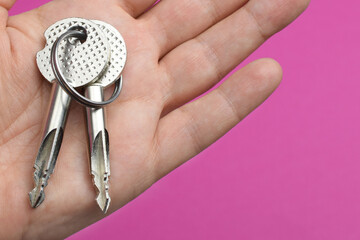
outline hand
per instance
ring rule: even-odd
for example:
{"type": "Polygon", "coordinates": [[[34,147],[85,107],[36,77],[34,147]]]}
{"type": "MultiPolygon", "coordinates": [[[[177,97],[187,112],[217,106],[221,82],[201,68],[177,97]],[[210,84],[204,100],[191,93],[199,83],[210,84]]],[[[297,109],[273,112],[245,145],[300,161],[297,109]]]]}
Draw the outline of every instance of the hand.
{"type": "Polygon", "coordinates": [[[0,101],[2,105],[0,112],[0,239],[50,239],[63,238],[104,217],[94,201],[96,195],[89,172],[84,116],[81,105],[73,104],[67,124],[63,143],[54,173],[50,179],[44,203],[37,209],[30,208],[28,193],[33,187],[33,166],[42,134],[42,130],[49,101],[51,85],[40,75],[35,62],[35,53],[43,48],[45,40],[43,36],[45,29],[58,20],[69,17],[81,17],[106,21],[116,27],[122,34],[127,44],[128,59],[124,74],[124,88],[118,100],[107,107],[107,125],[110,135],[110,157],[111,165],[110,192],[112,199],[109,214],[121,207],[143,192],[159,179],[210,145],[233,127],[267,98],[278,85],[282,77],[282,70],[278,63],[270,59],[257,60],[236,72],[218,88],[207,95],[188,103],[212,87],[267,39],[295,19],[306,7],[310,0],[164,0],[145,13],[156,0],[56,0],[32,11],[11,17],[6,15],[14,0],[2,0],[0,12],[0,101]]]}

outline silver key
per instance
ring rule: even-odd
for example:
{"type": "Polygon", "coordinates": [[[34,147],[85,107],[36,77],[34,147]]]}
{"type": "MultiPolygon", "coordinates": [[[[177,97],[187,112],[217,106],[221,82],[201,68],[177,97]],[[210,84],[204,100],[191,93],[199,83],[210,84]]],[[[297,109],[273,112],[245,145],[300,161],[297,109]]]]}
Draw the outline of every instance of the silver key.
{"type": "MultiPolygon", "coordinates": [[[[83,86],[99,79],[108,66],[111,55],[110,47],[105,36],[97,25],[88,20],[77,18],[69,18],[60,21],[49,27],[45,32],[46,44],[45,48],[38,53],[36,58],[39,69],[43,76],[50,82],[54,82],[55,77],[52,70],[50,60],[51,50],[52,46],[58,37],[73,27],[81,27],[86,30],[87,38],[82,44],[79,40],[71,39],[65,40],[60,43],[59,59],[61,64],[61,69],[69,82],[74,87],[78,87],[83,86]]],[[[61,145],[68,112],[71,100],[70,96],[66,94],[58,84],[54,83],[51,96],[51,100],[43,139],[34,166],[34,175],[35,187],[29,194],[31,205],[34,208],[39,206],[45,198],[44,189],[47,185],[49,177],[53,173],[55,165],[61,145]]]]}
{"type": "MultiPolygon", "coordinates": [[[[93,182],[96,188],[98,194],[96,199],[97,203],[103,212],[106,213],[109,207],[111,199],[109,193],[109,182],[108,184],[110,173],[109,150],[109,137],[106,127],[103,108],[91,108],[87,107],[86,110],[89,143],[90,163],[91,173],[93,177],[93,182]]],[[[123,69],[126,61],[126,48],[124,40],[119,32],[115,28],[108,24],[101,21],[93,20],[101,29],[107,37],[111,50],[111,58],[109,67],[102,77],[98,80],[90,85],[87,86],[85,90],[85,95],[91,100],[100,102],[104,100],[104,88],[112,84],[120,78],[123,69]]]]}

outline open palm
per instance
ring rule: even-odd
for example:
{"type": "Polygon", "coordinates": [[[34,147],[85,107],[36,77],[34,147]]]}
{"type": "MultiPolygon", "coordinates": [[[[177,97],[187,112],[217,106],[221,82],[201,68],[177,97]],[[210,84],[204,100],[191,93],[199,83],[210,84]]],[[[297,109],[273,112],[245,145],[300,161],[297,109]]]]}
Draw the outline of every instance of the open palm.
{"type": "Polygon", "coordinates": [[[297,17],[307,6],[309,0],[164,0],[149,10],[156,0],[55,0],[38,9],[8,18],[7,11],[15,0],[0,0],[0,21],[0,129],[0,239],[53,239],[65,237],[104,217],[94,201],[96,195],[90,178],[87,154],[87,141],[82,107],[77,104],[73,104],[66,127],[63,143],[54,173],[50,179],[44,203],[37,209],[30,208],[28,193],[33,187],[33,165],[38,149],[49,102],[51,84],[42,78],[36,66],[35,55],[45,44],[43,33],[48,26],[61,19],[69,17],[78,17],[103,20],[115,26],[122,34],[127,44],[128,60],[124,73],[124,87],[119,99],[107,107],[107,124],[110,135],[110,155],[111,167],[110,190],[112,201],[109,212],[113,212],[140,194],[160,178],[207,147],[228,131],[268,97],[280,82],[282,75],[281,67],[273,60],[267,59],[255,61],[234,74],[218,88],[207,95],[189,103],[188,102],[208,90],[273,34],[280,30],[297,17]]]}

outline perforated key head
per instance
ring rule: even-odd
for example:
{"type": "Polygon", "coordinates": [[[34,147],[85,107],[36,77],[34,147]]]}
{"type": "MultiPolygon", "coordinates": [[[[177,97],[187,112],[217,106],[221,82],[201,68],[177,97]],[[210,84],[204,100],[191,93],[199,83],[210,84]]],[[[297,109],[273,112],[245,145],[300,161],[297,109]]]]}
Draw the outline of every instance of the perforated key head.
{"type": "Polygon", "coordinates": [[[96,23],[103,32],[106,37],[111,49],[111,57],[109,66],[102,76],[95,82],[91,85],[98,85],[104,87],[106,87],[112,84],[119,79],[123,70],[125,66],[126,61],[127,53],[125,42],[122,36],[116,28],[109,24],[102,21],[96,20],[91,20],[96,23]]]}
{"type": "Polygon", "coordinates": [[[60,43],[59,53],[60,67],[70,85],[77,88],[96,81],[101,77],[108,67],[111,55],[111,49],[109,44],[107,38],[98,26],[92,21],[80,18],[68,18],[57,22],[51,26],[45,31],[44,35],[46,39],[46,44],[45,48],[37,53],[36,59],[38,67],[41,73],[49,82],[53,82],[55,80],[55,76],[52,70],[50,57],[51,55],[51,49],[57,38],[67,31],[70,28],[78,26],[82,27],[86,30],[87,36],[86,40],[82,43],[78,40],[65,40],[60,43]]]}

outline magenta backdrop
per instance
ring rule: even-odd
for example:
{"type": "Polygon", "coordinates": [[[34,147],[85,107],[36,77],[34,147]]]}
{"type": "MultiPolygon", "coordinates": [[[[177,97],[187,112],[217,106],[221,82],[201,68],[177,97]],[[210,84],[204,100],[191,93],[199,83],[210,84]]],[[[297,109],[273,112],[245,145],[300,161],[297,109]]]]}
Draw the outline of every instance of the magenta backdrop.
{"type": "MultiPolygon", "coordinates": [[[[329,240],[360,239],[360,79],[359,68],[360,50],[358,46],[360,34],[359,0],[336,1],[318,0],[312,2],[306,12],[288,28],[272,38],[249,58],[245,63],[261,57],[272,57],[280,62],[284,70],[284,80],[273,96],[222,139],[191,161],[174,171],[132,202],[107,218],[72,236],[69,240],[92,239],[175,239],[252,239],[257,240],[270,239],[283,240],[324,239],[329,240]]],[[[47,1],[19,0],[11,14],[30,9],[47,1]]]]}

